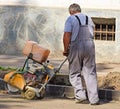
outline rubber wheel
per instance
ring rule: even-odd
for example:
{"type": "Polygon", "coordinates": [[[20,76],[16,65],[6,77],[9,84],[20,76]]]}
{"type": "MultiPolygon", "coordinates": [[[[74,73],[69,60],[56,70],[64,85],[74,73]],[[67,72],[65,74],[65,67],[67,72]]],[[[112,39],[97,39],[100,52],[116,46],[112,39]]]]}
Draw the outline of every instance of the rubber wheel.
{"type": "Polygon", "coordinates": [[[36,96],[36,95],[35,91],[31,89],[27,89],[25,93],[25,98],[28,98],[26,99],[31,100],[35,98],[36,96]]]}
{"type": "Polygon", "coordinates": [[[19,89],[18,89],[11,85],[7,83],[6,82],[5,88],[8,92],[12,94],[16,94],[19,93],[19,89]]]}

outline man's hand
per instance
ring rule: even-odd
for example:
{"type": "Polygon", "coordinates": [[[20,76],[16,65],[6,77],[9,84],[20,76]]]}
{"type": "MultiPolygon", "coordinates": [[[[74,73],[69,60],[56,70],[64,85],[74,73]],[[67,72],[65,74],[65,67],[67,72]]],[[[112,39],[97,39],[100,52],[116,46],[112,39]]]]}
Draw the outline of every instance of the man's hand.
{"type": "Polygon", "coordinates": [[[68,57],[69,53],[65,51],[63,52],[63,56],[64,56],[68,57]]]}

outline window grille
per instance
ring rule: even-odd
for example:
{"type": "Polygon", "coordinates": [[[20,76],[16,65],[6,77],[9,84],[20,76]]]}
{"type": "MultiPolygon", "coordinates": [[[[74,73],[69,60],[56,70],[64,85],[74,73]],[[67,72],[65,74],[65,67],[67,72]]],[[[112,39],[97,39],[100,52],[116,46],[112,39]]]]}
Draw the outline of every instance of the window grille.
{"type": "Polygon", "coordinates": [[[115,41],[115,18],[92,18],[95,25],[94,34],[94,40],[102,40],[105,41],[103,40],[108,41],[115,41]]]}

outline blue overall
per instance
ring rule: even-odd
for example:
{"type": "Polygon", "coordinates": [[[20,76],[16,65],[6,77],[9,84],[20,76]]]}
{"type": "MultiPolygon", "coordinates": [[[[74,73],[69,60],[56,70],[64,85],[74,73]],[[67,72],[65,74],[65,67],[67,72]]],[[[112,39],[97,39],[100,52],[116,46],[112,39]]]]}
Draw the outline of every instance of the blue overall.
{"type": "MultiPolygon", "coordinates": [[[[83,75],[85,81],[87,92],[88,98],[90,102],[91,103],[95,103],[99,101],[98,95],[97,78],[96,71],[95,54],[95,48],[93,40],[93,36],[90,32],[88,26],[88,22],[86,19],[86,24],[82,26],[80,22],[79,30],[78,34],[75,40],[73,41],[71,41],[69,54],[68,58],[69,64],[69,69],[70,73],[69,75],[70,81],[73,87],[74,87],[75,97],[75,98],[80,99],[87,99],[84,87],[83,86],[81,75],[83,75]]],[[[76,20],[78,20],[77,17],[76,20]]]]}

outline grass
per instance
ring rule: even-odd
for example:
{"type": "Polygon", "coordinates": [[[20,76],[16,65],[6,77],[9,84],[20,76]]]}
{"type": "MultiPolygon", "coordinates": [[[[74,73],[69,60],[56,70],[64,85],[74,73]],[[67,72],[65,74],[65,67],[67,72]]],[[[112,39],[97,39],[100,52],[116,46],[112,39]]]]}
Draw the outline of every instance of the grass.
{"type": "Polygon", "coordinates": [[[9,67],[6,67],[0,66],[0,70],[3,71],[16,70],[18,68],[14,68],[7,66],[9,67]]]}

